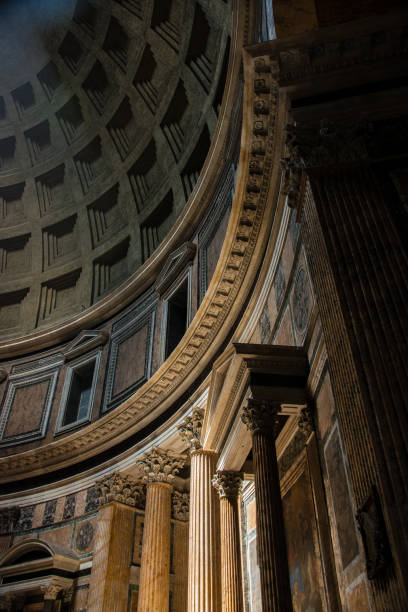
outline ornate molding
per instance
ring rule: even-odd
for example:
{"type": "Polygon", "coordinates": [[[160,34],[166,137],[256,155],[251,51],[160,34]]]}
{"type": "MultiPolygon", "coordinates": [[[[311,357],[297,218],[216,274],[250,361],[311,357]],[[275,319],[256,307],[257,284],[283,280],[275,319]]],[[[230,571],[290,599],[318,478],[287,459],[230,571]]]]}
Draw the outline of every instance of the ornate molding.
{"type": "MultiPolygon", "coordinates": [[[[277,62],[271,62],[268,55],[255,61],[262,60],[269,71],[264,70],[259,78],[254,79],[255,69],[254,59],[245,53],[244,64],[246,85],[244,102],[246,122],[244,127],[238,176],[228,231],[229,239],[218,263],[217,272],[198,311],[183,340],[162,367],[129,399],[96,422],[71,435],[40,448],[21,454],[5,457],[0,461],[2,477],[0,481],[25,478],[29,475],[47,472],[96,454],[122,440],[138,430],[142,421],[152,420],[173,402],[191,382],[193,377],[212,359],[222,339],[226,336],[238,313],[242,303],[252,286],[248,272],[251,265],[256,266],[262,256],[262,246],[268,238],[269,222],[272,218],[270,184],[273,166],[281,156],[282,134],[275,131],[278,108],[277,62]],[[253,114],[254,98],[262,98],[270,113],[259,115],[253,114]],[[257,173],[251,175],[250,164],[253,160],[257,162],[257,173]],[[269,202],[268,221],[265,222],[265,210],[269,202]]],[[[233,70],[238,73],[240,61],[236,56],[233,70]]]]}
{"type": "Polygon", "coordinates": [[[151,451],[145,454],[143,458],[137,460],[136,464],[144,471],[143,481],[147,483],[156,482],[172,483],[176,475],[186,462],[186,457],[172,453],[158,447],[153,447],[151,451]]]}
{"type": "Polygon", "coordinates": [[[144,484],[133,479],[130,476],[115,472],[113,474],[106,476],[102,479],[96,482],[95,487],[98,506],[104,505],[111,502],[119,502],[126,505],[143,509],[145,505],[146,492],[146,488],[144,484]]]}
{"type": "Polygon", "coordinates": [[[189,493],[185,492],[181,492],[175,489],[172,494],[172,516],[176,519],[185,522],[189,520],[189,514],[190,498],[189,493]]]}
{"type": "Polygon", "coordinates": [[[274,435],[276,430],[279,425],[279,420],[278,415],[281,409],[280,403],[272,401],[249,398],[247,404],[243,409],[241,417],[242,421],[252,433],[259,432],[269,433],[274,435]]]}
{"type": "Polygon", "coordinates": [[[204,417],[204,409],[195,409],[192,413],[183,420],[182,424],[177,427],[181,439],[188,444],[191,452],[202,448],[201,439],[201,433],[204,417]]]}
{"type": "Polygon", "coordinates": [[[236,498],[241,491],[242,487],[242,475],[240,472],[230,471],[217,471],[212,480],[212,484],[219,494],[220,498],[228,497],[229,498],[236,498]]]}

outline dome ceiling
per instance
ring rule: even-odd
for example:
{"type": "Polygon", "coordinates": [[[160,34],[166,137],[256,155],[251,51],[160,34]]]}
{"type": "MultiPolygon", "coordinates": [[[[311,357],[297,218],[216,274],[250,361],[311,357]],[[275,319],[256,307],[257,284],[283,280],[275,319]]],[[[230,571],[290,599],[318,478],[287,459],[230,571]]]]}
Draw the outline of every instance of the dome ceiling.
{"type": "Polygon", "coordinates": [[[230,5],[222,0],[159,0],[155,2],[141,0],[7,0],[0,3],[0,229],[0,330],[3,338],[17,336],[52,325],[92,306],[133,274],[167,235],[192,191],[208,151],[221,101],[225,58],[231,26],[230,5]]]}

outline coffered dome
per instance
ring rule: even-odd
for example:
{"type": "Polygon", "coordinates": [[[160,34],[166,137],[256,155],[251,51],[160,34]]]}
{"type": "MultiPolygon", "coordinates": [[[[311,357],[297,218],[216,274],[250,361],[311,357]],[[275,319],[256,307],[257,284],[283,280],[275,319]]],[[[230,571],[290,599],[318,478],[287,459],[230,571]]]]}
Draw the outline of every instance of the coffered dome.
{"type": "Polygon", "coordinates": [[[92,307],[135,274],[167,236],[191,195],[209,150],[221,103],[227,67],[231,21],[229,2],[218,0],[191,2],[187,0],[58,0],[8,0],[0,6],[0,197],[0,328],[3,338],[20,336],[55,324],[92,307]]]}

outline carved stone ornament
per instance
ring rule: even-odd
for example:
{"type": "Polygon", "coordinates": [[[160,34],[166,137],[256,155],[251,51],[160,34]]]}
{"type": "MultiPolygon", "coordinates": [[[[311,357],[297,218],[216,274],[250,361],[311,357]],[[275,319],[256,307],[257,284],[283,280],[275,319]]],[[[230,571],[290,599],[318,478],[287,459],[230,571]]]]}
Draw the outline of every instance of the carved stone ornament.
{"type": "Polygon", "coordinates": [[[189,493],[180,491],[174,490],[172,496],[172,514],[174,518],[178,520],[187,522],[189,519],[189,506],[190,502],[189,493]]]}
{"type": "Polygon", "coordinates": [[[12,532],[16,525],[19,519],[20,515],[20,509],[15,506],[8,508],[2,509],[0,512],[0,535],[4,535],[12,533],[12,532]]]}
{"type": "Polygon", "coordinates": [[[220,498],[227,497],[232,498],[236,498],[239,494],[241,490],[242,486],[242,477],[241,473],[233,471],[217,471],[212,480],[212,484],[219,494],[220,498]]]}
{"type": "Polygon", "coordinates": [[[369,495],[366,501],[358,511],[356,517],[362,537],[366,559],[367,575],[370,580],[377,578],[391,561],[390,549],[379,498],[376,488],[373,486],[369,495]]]}
{"type": "Polygon", "coordinates": [[[112,502],[119,502],[126,505],[143,509],[145,505],[146,493],[145,486],[142,482],[134,480],[130,476],[122,474],[118,472],[106,476],[102,479],[96,482],[95,488],[99,506],[112,502]]]}
{"type": "Polygon", "coordinates": [[[374,128],[372,124],[366,121],[356,121],[352,123],[338,124],[323,118],[318,126],[314,125],[290,124],[286,126],[287,138],[286,144],[290,153],[290,158],[297,167],[324,167],[352,161],[358,161],[369,158],[368,146],[372,138],[374,128]]]}
{"type": "Polygon", "coordinates": [[[44,594],[44,600],[56,600],[59,594],[63,589],[62,586],[58,585],[50,584],[49,586],[45,586],[41,588],[44,594]]]}
{"type": "Polygon", "coordinates": [[[312,410],[310,406],[305,406],[301,411],[299,416],[298,425],[299,430],[304,434],[307,439],[314,430],[313,415],[312,410]]]}
{"type": "Polygon", "coordinates": [[[170,483],[174,480],[175,476],[185,464],[186,458],[180,455],[176,455],[158,447],[153,447],[151,451],[135,463],[142,468],[144,472],[143,480],[148,483],[153,482],[161,482],[170,483]]]}
{"type": "Polygon", "coordinates": [[[187,416],[177,428],[182,440],[188,444],[191,452],[201,449],[202,447],[200,439],[204,416],[204,409],[195,409],[190,416],[187,416]]]}
{"type": "Polygon", "coordinates": [[[242,422],[245,424],[252,433],[259,431],[268,432],[274,434],[279,424],[278,414],[281,408],[279,402],[260,400],[249,398],[246,407],[244,407],[241,417],[242,422]]]}

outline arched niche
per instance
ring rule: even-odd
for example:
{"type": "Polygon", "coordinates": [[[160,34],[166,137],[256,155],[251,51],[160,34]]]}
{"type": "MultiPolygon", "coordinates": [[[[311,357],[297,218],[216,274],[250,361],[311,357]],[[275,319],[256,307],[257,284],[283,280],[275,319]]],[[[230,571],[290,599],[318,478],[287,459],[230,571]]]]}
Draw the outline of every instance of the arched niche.
{"type": "Polygon", "coordinates": [[[49,611],[62,610],[72,597],[74,583],[80,564],[79,557],[72,551],[50,542],[29,538],[15,544],[0,559],[0,595],[1,609],[7,610],[45,610],[49,611]]]}

